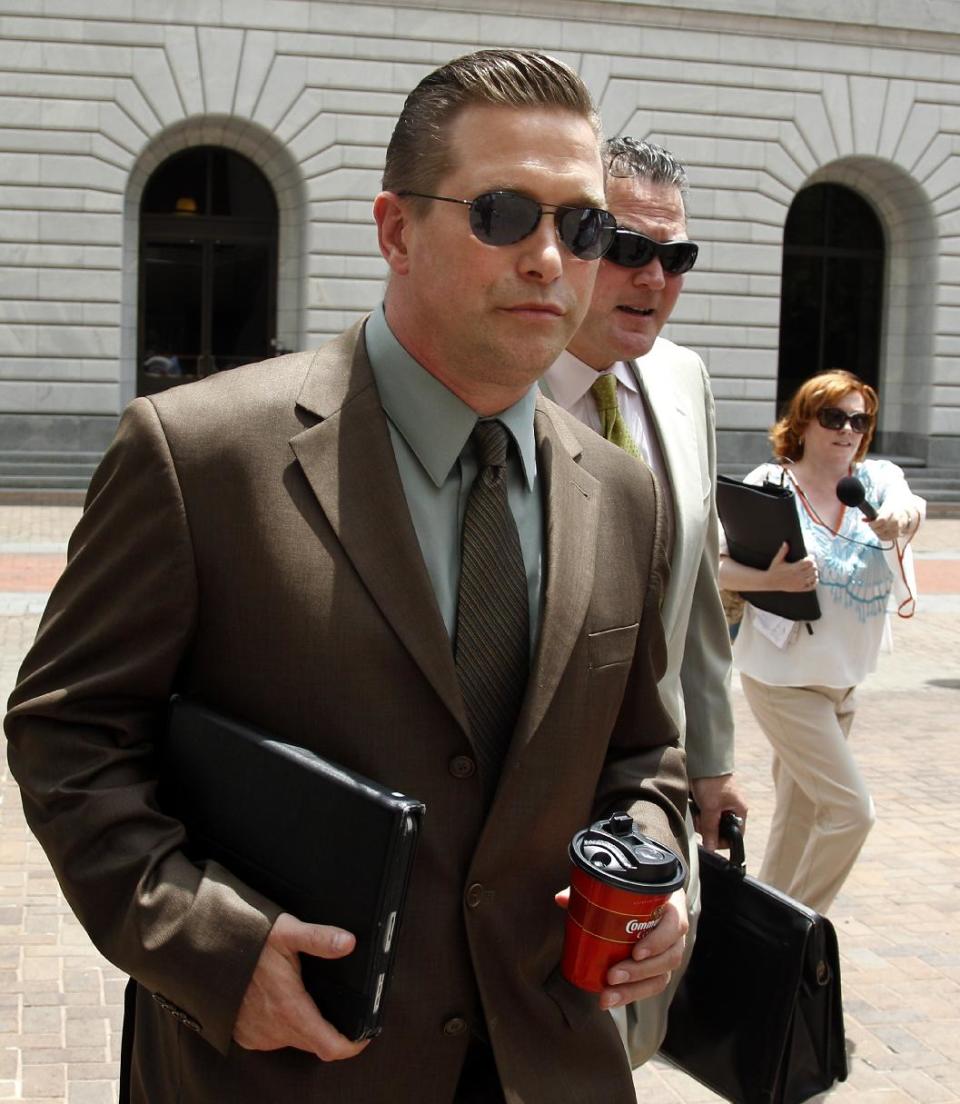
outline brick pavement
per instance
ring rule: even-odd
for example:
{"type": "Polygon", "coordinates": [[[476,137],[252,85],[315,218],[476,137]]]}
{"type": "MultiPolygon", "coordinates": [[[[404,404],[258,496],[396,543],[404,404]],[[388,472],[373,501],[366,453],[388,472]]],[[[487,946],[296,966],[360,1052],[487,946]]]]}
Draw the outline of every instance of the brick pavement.
{"type": "MultiPolygon", "coordinates": [[[[878,823],[832,913],[840,939],[851,1074],[848,1082],[818,1099],[877,1104],[960,1102],[960,804],[960,755],[957,740],[960,699],[960,520],[929,521],[917,538],[918,567],[929,597],[916,620],[895,623],[895,653],[881,657],[880,670],[863,685],[852,740],[877,803],[878,823]]],[[[0,1099],[49,1104],[102,1104],[115,1099],[122,977],[96,953],[66,906],[40,850],[24,827],[17,789],[2,760],[0,775],[0,1099]]],[[[44,593],[62,563],[63,545],[80,511],[72,507],[0,506],[0,702],[4,702],[35,628],[44,593]]],[[[753,802],[747,844],[749,868],[758,867],[772,809],[768,749],[735,685],[739,772],[753,802]]],[[[692,1104],[720,1099],[658,1059],[635,1073],[639,1101],[692,1104]]]]}

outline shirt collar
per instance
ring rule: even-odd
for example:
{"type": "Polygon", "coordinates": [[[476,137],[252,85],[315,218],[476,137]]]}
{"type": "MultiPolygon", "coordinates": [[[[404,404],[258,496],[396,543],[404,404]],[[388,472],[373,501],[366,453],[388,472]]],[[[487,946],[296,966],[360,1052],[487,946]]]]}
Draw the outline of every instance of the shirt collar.
{"type": "MultiPolygon", "coordinates": [[[[410,355],[391,331],[381,304],[367,319],[364,334],[368,356],[384,411],[436,486],[442,486],[461,454],[478,418],[476,413],[410,355]]],[[[536,474],[536,452],[533,423],[537,388],[534,384],[517,402],[495,417],[504,424],[516,443],[527,488],[532,491],[536,474]]]]}
{"type": "Polygon", "coordinates": [[[632,391],[639,393],[639,389],[635,375],[629,365],[623,361],[619,361],[603,372],[598,372],[574,355],[568,350],[564,350],[546,373],[545,377],[550,395],[563,409],[569,410],[586,396],[592,385],[600,375],[614,374],[619,382],[632,391]]]}

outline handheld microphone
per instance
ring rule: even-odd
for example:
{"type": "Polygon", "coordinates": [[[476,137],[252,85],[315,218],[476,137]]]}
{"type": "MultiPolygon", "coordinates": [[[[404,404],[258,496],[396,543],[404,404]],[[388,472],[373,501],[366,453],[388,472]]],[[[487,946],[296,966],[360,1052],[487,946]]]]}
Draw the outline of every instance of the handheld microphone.
{"type": "Polygon", "coordinates": [[[877,516],[876,508],[866,499],[865,489],[861,481],[854,476],[845,476],[838,481],[836,488],[837,497],[846,507],[858,508],[868,520],[875,520],[877,516]]]}

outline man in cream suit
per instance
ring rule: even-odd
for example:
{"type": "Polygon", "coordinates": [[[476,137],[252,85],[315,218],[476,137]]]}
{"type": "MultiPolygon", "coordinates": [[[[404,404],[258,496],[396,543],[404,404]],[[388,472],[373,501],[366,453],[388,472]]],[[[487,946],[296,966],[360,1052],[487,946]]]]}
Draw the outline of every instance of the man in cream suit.
{"type": "MultiPolygon", "coordinates": [[[[728,634],[717,588],[718,525],[714,495],[716,469],[713,401],[704,365],[697,355],[658,336],[682,290],[683,276],[696,261],[697,247],[687,240],[685,206],[686,172],[672,155],[654,144],[626,137],[607,141],[603,154],[608,173],[606,195],[619,226],[615,242],[602,263],[588,314],[567,350],[546,373],[541,388],[555,401],[591,427],[645,460],[660,479],[670,521],[670,578],[662,613],[668,649],[668,667],[659,691],[685,742],[691,789],[701,810],[697,825],[709,850],[718,847],[718,817],[726,809],[745,817],[746,807],[733,781],[733,723],[728,691],[731,661],[728,634]]],[[[681,975],[678,970],[665,994],[627,1009],[630,1050],[635,1066],[650,1057],[662,1042],[669,1002],[681,975]]],[[[692,924],[700,908],[693,821],[689,821],[691,864],[688,904],[692,924]]],[[[693,948],[690,934],[684,964],[693,948]]]]}
{"type": "MultiPolygon", "coordinates": [[[[644,943],[609,972],[600,995],[573,989],[558,973],[565,918],[553,899],[567,884],[569,838],[598,815],[623,808],[655,839],[684,851],[686,779],[675,730],[656,692],[667,658],[659,610],[667,571],[663,511],[653,477],[537,393],[536,381],[580,324],[613,222],[605,211],[596,114],[577,75],[540,52],[491,50],[457,60],[427,76],[408,98],[390,145],[374,213],[390,276],[384,306],[318,351],[295,354],[133,402],[93,481],[67,562],[13,696],[5,730],[27,817],[50,857],[67,898],[101,951],[137,980],[129,1096],[136,1104],[452,1104],[635,1104],[630,1068],[608,1010],[661,991],[680,961],[686,922],[682,891],[644,943]],[[299,921],[220,864],[187,858],[183,825],[163,812],[156,790],[168,697],[175,691],[254,724],[424,801],[426,807],[382,1034],[366,1044],[345,1039],[318,1012],[301,985],[298,953],[339,958],[354,949],[352,933],[299,921]],[[463,605],[507,609],[498,577],[509,575],[521,596],[481,657],[463,645],[463,605]],[[467,537],[505,539],[483,589],[467,537]],[[496,670],[497,723],[477,709],[476,678],[496,670]],[[497,667],[506,633],[519,648],[509,670],[497,667]],[[486,529],[473,508],[478,499],[500,511],[486,529]]],[[[489,628],[478,616],[470,641],[489,628]]]]}

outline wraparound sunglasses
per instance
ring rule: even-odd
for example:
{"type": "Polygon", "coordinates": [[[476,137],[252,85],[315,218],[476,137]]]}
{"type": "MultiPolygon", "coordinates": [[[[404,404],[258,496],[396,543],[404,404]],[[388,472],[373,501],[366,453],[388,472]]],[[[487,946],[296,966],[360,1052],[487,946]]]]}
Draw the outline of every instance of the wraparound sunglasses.
{"type": "Polygon", "coordinates": [[[659,257],[663,270],[670,275],[682,275],[693,268],[698,256],[699,246],[694,242],[686,240],[659,242],[636,231],[617,227],[613,240],[603,258],[626,268],[640,268],[650,263],[655,257],[659,257]]]}
{"type": "Polygon", "coordinates": [[[542,204],[527,196],[510,191],[492,191],[467,200],[402,190],[398,195],[460,204],[469,208],[469,225],[475,237],[486,244],[504,246],[519,242],[534,232],[544,213],[553,215],[558,239],[578,259],[593,260],[602,256],[612,243],[617,221],[610,212],[592,207],[555,206],[542,204]]]}
{"type": "Polygon", "coordinates": [[[867,432],[873,424],[873,416],[865,412],[849,413],[839,408],[829,407],[823,407],[817,413],[817,420],[822,427],[831,430],[842,430],[848,422],[853,432],[860,434],[867,432]]]}

